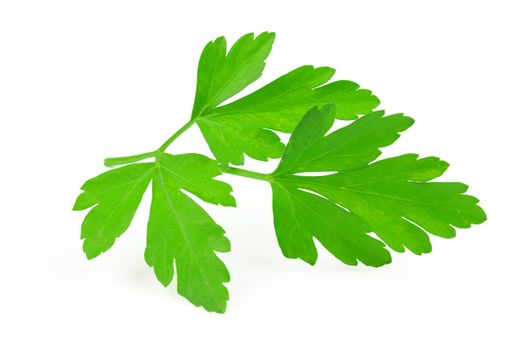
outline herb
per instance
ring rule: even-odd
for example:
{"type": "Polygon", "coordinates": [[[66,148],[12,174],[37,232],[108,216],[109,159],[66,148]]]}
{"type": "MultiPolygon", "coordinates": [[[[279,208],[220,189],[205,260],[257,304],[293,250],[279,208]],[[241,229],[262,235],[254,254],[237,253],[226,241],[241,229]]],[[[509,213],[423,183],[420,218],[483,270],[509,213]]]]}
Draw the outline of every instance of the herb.
{"type": "Polygon", "coordinates": [[[368,232],[373,232],[394,251],[403,252],[405,247],[418,255],[432,251],[428,233],[447,238],[455,237],[455,227],[466,228],[484,221],[486,217],[476,198],[464,194],[468,187],[460,183],[428,182],[443,174],[449,165],[435,157],[421,158],[414,154],[408,154],[371,163],[380,155],[379,148],[393,143],[414,121],[400,114],[385,117],[382,112],[373,112],[326,136],[334,121],[335,110],[332,104],[319,109],[315,107],[307,113],[294,132],[278,167],[268,179],[272,186],[275,226],[280,245],[285,256],[300,259],[313,264],[317,256],[312,237],[316,237],[326,249],[347,264],[356,265],[358,260],[367,265],[380,266],[391,261],[390,255],[381,242],[368,236],[368,232]],[[322,176],[296,176],[298,172],[337,171],[333,174],[322,176]]]}
{"type": "Polygon", "coordinates": [[[189,192],[206,202],[226,206],[236,206],[230,185],[213,178],[223,173],[267,181],[273,190],[274,223],[279,244],[284,255],[314,264],[318,256],[313,237],[344,264],[355,265],[359,262],[373,267],[391,263],[390,249],[403,253],[405,247],[416,254],[431,252],[431,245],[428,234],[449,238],[455,236],[455,228],[466,228],[484,221],[486,217],[476,198],[465,194],[467,186],[460,183],[430,182],[445,172],[448,164],[434,157],[420,158],[413,153],[377,161],[381,148],[392,144],[414,121],[401,114],[387,116],[381,111],[373,111],[379,104],[378,98],[351,81],[328,82],[336,71],[327,67],[302,66],[286,74],[251,94],[229,103],[223,104],[261,76],[275,37],[273,33],[263,33],[256,37],[251,34],[241,37],[227,53],[225,39],[221,37],[205,46],[199,62],[196,95],[191,119],[156,150],[132,156],[105,159],[106,166],[120,166],[86,181],[74,206],[74,210],[90,209],[82,224],[81,234],[85,255],[90,259],[108,250],[128,227],[150,182],[153,192],[147,231],[145,259],[163,285],[170,285],[176,271],[178,292],[192,303],[209,311],[224,312],[229,295],[224,283],[229,281],[229,273],[215,252],[229,252],[230,245],[221,227],[192,199],[182,191],[189,192]],[[197,154],[168,155],[167,148],[194,123],[200,128],[216,160],[197,154]],[[282,157],[274,173],[264,174],[230,166],[243,164],[245,155],[261,161],[282,157]],[[274,131],[292,133],[286,148],[274,131]],[[335,119],[354,121],[330,133],[335,119]],[[154,161],[137,163],[150,158],[154,161]]]}

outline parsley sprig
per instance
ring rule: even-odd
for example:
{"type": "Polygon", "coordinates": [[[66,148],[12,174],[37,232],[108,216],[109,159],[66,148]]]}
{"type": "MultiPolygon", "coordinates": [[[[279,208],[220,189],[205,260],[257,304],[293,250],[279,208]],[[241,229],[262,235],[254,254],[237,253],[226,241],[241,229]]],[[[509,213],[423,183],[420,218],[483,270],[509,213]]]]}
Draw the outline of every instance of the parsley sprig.
{"type": "Polygon", "coordinates": [[[224,313],[229,295],[224,283],[230,280],[228,270],[215,252],[229,252],[230,245],[224,231],[186,191],[209,203],[225,206],[236,206],[230,185],[214,178],[224,173],[267,182],[271,185],[275,230],[284,257],[301,259],[310,264],[317,262],[317,248],[313,238],[338,259],[348,265],[362,264],[378,267],[391,262],[391,250],[402,253],[406,248],[416,254],[429,253],[431,249],[430,235],[448,238],[455,237],[456,229],[482,223],[487,219],[476,198],[466,194],[467,186],[461,183],[433,181],[446,171],[448,164],[436,157],[423,157],[413,154],[378,160],[381,148],[391,145],[414,121],[403,114],[385,115],[384,111],[374,111],[380,101],[371,92],[350,81],[344,80],[329,82],[336,70],[328,67],[301,66],[254,92],[231,102],[225,103],[261,76],[275,37],[274,33],[263,33],[255,37],[252,33],[241,37],[228,51],[223,36],[205,45],[199,62],[196,94],[191,118],[156,150],[136,155],[106,159],[104,165],[114,168],[87,181],[76,201],[74,210],[90,209],[82,224],[81,233],[85,255],[90,259],[108,250],[128,228],[147,188],[152,184],[152,199],[148,224],[145,259],[163,285],[170,285],[176,274],[178,292],[192,303],[209,311],[224,313]],[[199,127],[215,158],[211,159],[199,154],[168,154],[167,148],[194,124],[199,127]],[[262,161],[280,157],[279,165],[272,173],[264,174],[242,168],[246,156],[262,161]],[[276,132],[292,133],[288,144],[284,146],[276,132]],[[332,131],[335,119],[346,121],[346,125],[332,131]]]}

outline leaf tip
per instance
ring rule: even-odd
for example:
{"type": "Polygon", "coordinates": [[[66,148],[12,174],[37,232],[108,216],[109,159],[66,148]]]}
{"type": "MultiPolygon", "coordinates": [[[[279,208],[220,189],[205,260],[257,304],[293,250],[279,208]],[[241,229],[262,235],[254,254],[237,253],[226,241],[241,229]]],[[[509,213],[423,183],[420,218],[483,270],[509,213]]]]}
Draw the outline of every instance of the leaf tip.
{"type": "Polygon", "coordinates": [[[88,247],[87,248],[85,243],[84,245],[84,249],[83,249],[86,256],[87,260],[91,260],[95,258],[101,254],[102,252],[97,251],[93,250],[88,247]]]}
{"type": "Polygon", "coordinates": [[[261,33],[260,33],[257,38],[261,37],[265,39],[266,40],[270,41],[272,44],[274,41],[276,36],[276,32],[266,31],[261,33]]]}
{"type": "Polygon", "coordinates": [[[217,305],[208,306],[204,305],[203,306],[204,309],[209,312],[213,312],[219,314],[225,314],[227,307],[227,303],[226,301],[223,303],[221,303],[217,305]]]}
{"type": "Polygon", "coordinates": [[[155,275],[157,279],[164,287],[168,287],[171,283],[173,279],[173,272],[163,273],[154,267],[154,269],[155,275]]]}

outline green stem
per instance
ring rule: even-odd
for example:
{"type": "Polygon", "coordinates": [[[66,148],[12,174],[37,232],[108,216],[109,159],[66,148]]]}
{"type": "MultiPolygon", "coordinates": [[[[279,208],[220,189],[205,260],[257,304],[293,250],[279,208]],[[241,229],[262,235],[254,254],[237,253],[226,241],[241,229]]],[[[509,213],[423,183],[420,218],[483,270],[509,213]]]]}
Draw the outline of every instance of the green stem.
{"type": "Polygon", "coordinates": [[[138,161],[157,156],[159,152],[157,151],[153,151],[155,152],[147,152],[145,153],[128,156],[122,157],[108,158],[104,160],[104,165],[108,167],[110,167],[138,162],[138,161]]]}
{"type": "Polygon", "coordinates": [[[128,156],[122,157],[108,158],[104,160],[104,164],[109,167],[133,163],[142,160],[149,158],[155,157],[164,152],[173,142],[193,125],[198,119],[192,119],[184,125],[178,130],[168,139],[155,151],[149,152],[128,156]]]}
{"type": "Polygon", "coordinates": [[[197,120],[198,119],[192,119],[189,121],[173,134],[169,139],[164,142],[158,150],[160,152],[164,152],[175,140],[192,126],[197,120]]]}
{"type": "Polygon", "coordinates": [[[271,177],[271,174],[264,174],[248,170],[232,167],[224,165],[221,164],[220,167],[223,173],[226,173],[234,175],[253,179],[265,181],[270,181],[271,177]]]}

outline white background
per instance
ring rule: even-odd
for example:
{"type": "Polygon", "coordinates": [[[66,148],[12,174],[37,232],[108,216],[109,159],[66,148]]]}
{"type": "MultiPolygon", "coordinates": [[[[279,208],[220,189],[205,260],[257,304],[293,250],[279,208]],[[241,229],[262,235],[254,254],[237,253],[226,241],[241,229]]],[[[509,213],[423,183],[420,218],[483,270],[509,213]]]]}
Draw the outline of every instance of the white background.
{"type": "MultiPolygon", "coordinates": [[[[520,1],[420,1],[249,1],[27,0],[25,4],[3,0],[0,13],[0,142],[2,151],[0,237],[0,348],[5,349],[299,349],[524,349],[524,208],[524,50],[525,12],[520,1]],[[314,267],[282,257],[273,232],[270,186],[245,179],[222,176],[233,185],[239,208],[205,207],[226,230],[233,252],[222,255],[232,275],[229,306],[226,315],[210,314],[177,296],[175,285],[163,289],[143,260],[146,221],[150,195],[146,195],[132,226],[109,252],[90,262],[84,258],[78,233],[84,214],[70,211],[82,182],[104,170],[102,159],[152,150],[188,119],[193,101],[197,59],[206,41],[225,34],[230,43],[245,32],[277,31],[277,38],[264,75],[249,91],[302,64],[327,65],[337,68],[337,78],[354,80],[377,94],[387,112],[405,112],[417,121],[384,156],[413,152],[439,156],[452,164],[444,179],[470,183],[469,193],[478,196],[489,217],[487,223],[460,232],[453,241],[433,237],[434,251],[430,255],[394,254],[393,264],[380,269],[344,266],[320,247],[320,259],[314,267]]],[[[171,152],[210,152],[195,128],[170,147],[171,152]]],[[[247,163],[251,169],[269,171],[275,164],[247,163]]]]}

